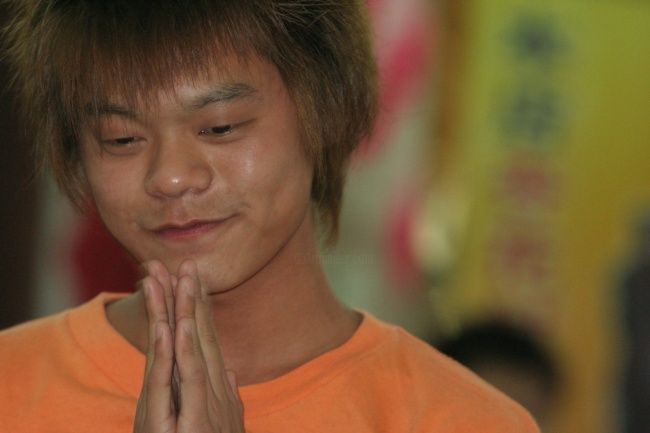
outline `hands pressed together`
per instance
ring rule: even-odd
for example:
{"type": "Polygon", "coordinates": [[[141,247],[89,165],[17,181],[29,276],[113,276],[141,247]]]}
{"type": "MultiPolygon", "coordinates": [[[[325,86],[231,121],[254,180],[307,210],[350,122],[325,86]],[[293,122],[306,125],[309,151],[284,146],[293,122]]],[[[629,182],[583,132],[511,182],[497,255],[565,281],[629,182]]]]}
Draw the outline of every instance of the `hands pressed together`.
{"type": "Polygon", "coordinates": [[[138,402],[133,433],[244,433],[243,409],[235,381],[234,373],[225,369],[209,304],[199,282],[196,264],[189,260],[180,265],[177,276],[170,273],[163,264],[157,261],[147,262],[144,266],[148,274],[141,282],[144,293],[149,325],[148,335],[149,339],[143,387],[138,402]]]}

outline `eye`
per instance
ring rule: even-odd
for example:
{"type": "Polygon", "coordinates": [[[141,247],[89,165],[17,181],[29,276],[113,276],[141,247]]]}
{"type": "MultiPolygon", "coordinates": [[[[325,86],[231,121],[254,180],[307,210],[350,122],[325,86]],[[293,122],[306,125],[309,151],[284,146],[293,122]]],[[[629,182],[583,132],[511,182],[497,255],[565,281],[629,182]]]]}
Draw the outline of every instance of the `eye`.
{"type": "Polygon", "coordinates": [[[138,141],[139,141],[139,137],[131,136],[129,137],[121,137],[113,139],[103,140],[102,141],[103,144],[113,146],[122,147],[130,145],[138,141]]]}
{"type": "Polygon", "coordinates": [[[222,126],[216,126],[204,129],[203,129],[198,133],[201,135],[206,135],[225,136],[231,134],[233,131],[233,125],[224,125],[222,126]]]}
{"type": "Polygon", "coordinates": [[[106,151],[111,154],[118,155],[128,155],[133,153],[137,151],[139,147],[140,142],[144,140],[142,137],[134,136],[125,136],[109,139],[101,139],[100,141],[102,149],[106,151]]]}

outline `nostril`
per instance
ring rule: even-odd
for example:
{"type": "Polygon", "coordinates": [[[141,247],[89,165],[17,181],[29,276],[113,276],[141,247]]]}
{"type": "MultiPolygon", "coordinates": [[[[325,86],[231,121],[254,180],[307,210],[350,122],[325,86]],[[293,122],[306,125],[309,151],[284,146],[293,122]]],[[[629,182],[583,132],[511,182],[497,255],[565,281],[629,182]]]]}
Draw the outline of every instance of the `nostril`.
{"type": "Polygon", "coordinates": [[[159,146],[156,153],[152,155],[146,178],[146,189],[150,195],[161,198],[177,198],[186,194],[198,194],[208,190],[213,180],[213,169],[208,158],[201,150],[197,149],[186,142],[178,142],[159,146]]]}
{"type": "Polygon", "coordinates": [[[212,183],[213,177],[210,167],[197,165],[193,167],[185,167],[182,171],[177,168],[170,174],[171,166],[164,170],[162,169],[157,170],[149,174],[146,184],[146,188],[149,194],[163,198],[168,198],[179,197],[188,194],[198,194],[209,189],[212,183]]]}

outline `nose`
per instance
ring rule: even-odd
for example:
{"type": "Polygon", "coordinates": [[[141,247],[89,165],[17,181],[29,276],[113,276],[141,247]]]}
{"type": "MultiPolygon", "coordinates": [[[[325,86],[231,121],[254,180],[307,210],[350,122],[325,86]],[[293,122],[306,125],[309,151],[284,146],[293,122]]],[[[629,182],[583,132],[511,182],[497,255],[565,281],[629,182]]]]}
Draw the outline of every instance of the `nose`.
{"type": "Polygon", "coordinates": [[[163,199],[178,198],[188,194],[199,194],[209,188],[213,181],[214,174],[207,158],[200,150],[194,147],[192,143],[175,142],[173,143],[159,143],[151,159],[145,181],[145,190],[152,196],[163,199]]]}

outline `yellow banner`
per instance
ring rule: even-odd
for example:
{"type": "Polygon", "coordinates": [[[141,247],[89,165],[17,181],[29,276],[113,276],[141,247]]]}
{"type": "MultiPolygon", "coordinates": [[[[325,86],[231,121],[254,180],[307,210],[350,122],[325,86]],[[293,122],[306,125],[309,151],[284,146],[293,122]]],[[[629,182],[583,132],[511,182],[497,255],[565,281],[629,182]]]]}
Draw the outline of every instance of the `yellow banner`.
{"type": "MultiPolygon", "coordinates": [[[[444,170],[446,178],[436,180],[424,231],[434,240],[435,225],[463,218],[463,229],[459,231],[460,246],[447,268],[437,271],[442,276],[432,290],[434,309],[440,313],[442,327],[488,315],[505,315],[541,333],[557,353],[563,380],[562,398],[553,431],[563,433],[613,433],[619,431],[618,382],[622,359],[619,274],[633,242],[635,228],[641,215],[650,209],[650,1],[573,1],[477,0],[462,4],[461,54],[455,53],[454,87],[458,89],[453,105],[441,108],[453,110],[453,132],[443,138],[453,141],[444,145],[446,161],[454,170],[444,170]],[[447,209],[459,210],[444,222],[439,214],[447,209]]],[[[447,258],[439,242],[419,246],[429,269],[436,258],[447,258]]]]}

